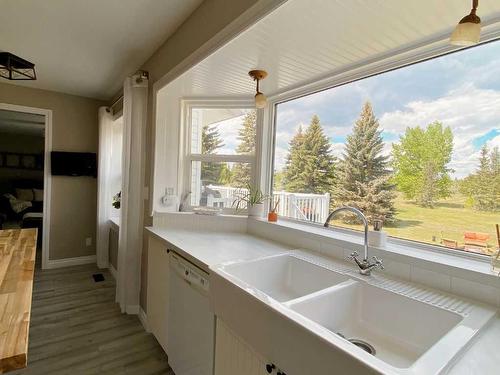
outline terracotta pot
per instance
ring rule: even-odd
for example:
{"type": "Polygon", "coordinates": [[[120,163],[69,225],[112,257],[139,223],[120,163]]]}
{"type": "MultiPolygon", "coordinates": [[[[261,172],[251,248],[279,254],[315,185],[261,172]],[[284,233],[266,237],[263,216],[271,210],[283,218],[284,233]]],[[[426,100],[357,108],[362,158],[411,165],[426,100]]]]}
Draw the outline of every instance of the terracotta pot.
{"type": "Polygon", "coordinates": [[[278,218],[278,216],[276,212],[274,211],[272,211],[268,213],[268,221],[271,222],[277,222],[278,218]]]}

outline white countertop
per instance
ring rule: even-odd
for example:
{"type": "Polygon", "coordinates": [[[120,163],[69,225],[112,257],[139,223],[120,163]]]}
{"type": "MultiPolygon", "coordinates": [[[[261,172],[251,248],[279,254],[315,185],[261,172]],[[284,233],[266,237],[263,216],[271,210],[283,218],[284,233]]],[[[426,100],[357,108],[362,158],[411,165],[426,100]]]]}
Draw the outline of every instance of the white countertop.
{"type": "MultiPolygon", "coordinates": [[[[207,232],[196,232],[188,230],[168,229],[148,227],[148,231],[157,238],[165,241],[167,246],[204,270],[209,272],[209,267],[222,263],[228,262],[255,259],[264,256],[282,253],[293,249],[288,246],[247,234],[239,233],[207,232]]],[[[466,375],[479,374],[483,375],[500,373],[500,320],[498,316],[491,324],[453,365],[448,373],[453,374],[466,375]]]]}
{"type": "Polygon", "coordinates": [[[457,361],[450,369],[449,374],[458,375],[487,375],[500,374],[500,318],[497,316],[492,323],[462,356],[457,361]]]}
{"type": "Polygon", "coordinates": [[[153,227],[146,227],[148,231],[158,238],[166,241],[168,246],[182,256],[207,272],[210,272],[209,267],[222,263],[234,261],[248,260],[258,258],[264,256],[276,254],[292,250],[289,246],[284,245],[247,234],[242,233],[202,232],[197,232],[186,230],[155,228],[153,227]]]}

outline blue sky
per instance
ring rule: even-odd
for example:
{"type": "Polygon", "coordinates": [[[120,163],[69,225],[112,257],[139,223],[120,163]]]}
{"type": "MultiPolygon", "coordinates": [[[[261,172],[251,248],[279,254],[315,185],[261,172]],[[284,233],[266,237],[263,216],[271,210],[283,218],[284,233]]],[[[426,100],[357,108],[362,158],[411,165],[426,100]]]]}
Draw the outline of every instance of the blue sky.
{"type": "Polygon", "coordinates": [[[336,155],[341,156],[344,142],[358,116],[364,102],[370,100],[380,123],[386,143],[385,152],[390,152],[392,142],[396,142],[404,132],[406,127],[425,126],[434,121],[440,121],[446,126],[450,126],[454,134],[454,150],[451,166],[455,171],[454,177],[464,177],[476,168],[479,148],[485,143],[489,146],[500,146],[500,41],[491,43],[376,76],[278,105],[277,126],[277,145],[275,163],[277,170],[283,167],[287,151],[288,143],[300,124],[306,127],[314,113],[319,116],[326,133],[333,144],[332,149],[336,155]]]}

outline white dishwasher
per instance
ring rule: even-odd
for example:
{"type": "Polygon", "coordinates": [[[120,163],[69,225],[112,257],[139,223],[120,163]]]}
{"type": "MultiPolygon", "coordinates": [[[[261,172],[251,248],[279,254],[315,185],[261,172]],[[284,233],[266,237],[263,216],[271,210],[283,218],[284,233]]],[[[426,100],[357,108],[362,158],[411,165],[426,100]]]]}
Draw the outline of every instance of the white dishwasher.
{"type": "Polygon", "coordinates": [[[208,293],[209,289],[208,274],[193,264],[184,259],[174,252],[170,252],[170,285],[168,323],[168,361],[176,375],[213,375],[214,369],[215,323],[215,316],[210,310],[208,293]]]}

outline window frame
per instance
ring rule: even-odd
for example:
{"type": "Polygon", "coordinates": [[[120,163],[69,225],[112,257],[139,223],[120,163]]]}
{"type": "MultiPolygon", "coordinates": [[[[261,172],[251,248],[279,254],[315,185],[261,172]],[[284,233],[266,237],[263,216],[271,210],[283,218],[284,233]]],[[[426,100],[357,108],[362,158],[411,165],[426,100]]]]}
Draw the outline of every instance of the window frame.
{"type": "MultiPolygon", "coordinates": [[[[268,104],[264,112],[262,147],[260,154],[261,188],[265,194],[272,196],[273,192],[274,165],[276,145],[277,115],[277,106],[282,103],[359,81],[368,78],[438,58],[470,48],[475,48],[491,42],[500,42],[500,29],[496,29],[482,35],[482,40],[479,44],[468,47],[458,47],[450,45],[447,40],[430,46],[425,43],[413,49],[405,49],[389,58],[361,63],[333,75],[329,78],[311,81],[287,91],[280,92],[268,98],[268,104]]],[[[446,254],[468,259],[478,260],[489,263],[489,255],[449,249],[443,246],[425,243],[414,240],[388,236],[388,245],[406,246],[416,249],[424,249],[439,254],[446,254]]],[[[286,217],[280,219],[293,224],[297,224],[311,227],[322,227],[322,224],[286,217]]],[[[362,233],[356,230],[333,225],[329,226],[342,233],[361,237],[362,233]]],[[[266,208],[265,213],[269,213],[269,208],[266,208]]]]}
{"type": "MultiPolygon", "coordinates": [[[[207,154],[195,154],[191,153],[192,130],[191,114],[193,109],[248,109],[257,111],[257,120],[256,129],[259,129],[259,115],[253,100],[241,99],[184,99],[181,101],[182,109],[182,123],[181,142],[183,150],[179,168],[183,175],[180,179],[182,192],[191,191],[192,181],[192,173],[191,175],[192,162],[223,162],[246,163],[250,164],[251,168],[251,183],[255,184],[256,169],[258,149],[257,145],[259,136],[258,131],[256,131],[256,149],[253,155],[207,154]]],[[[240,210],[237,212],[232,208],[224,208],[222,212],[228,214],[244,214],[248,210],[240,210]]],[[[188,198],[188,204],[185,206],[188,211],[200,206],[195,206],[191,205],[191,198],[188,198]]]]}

